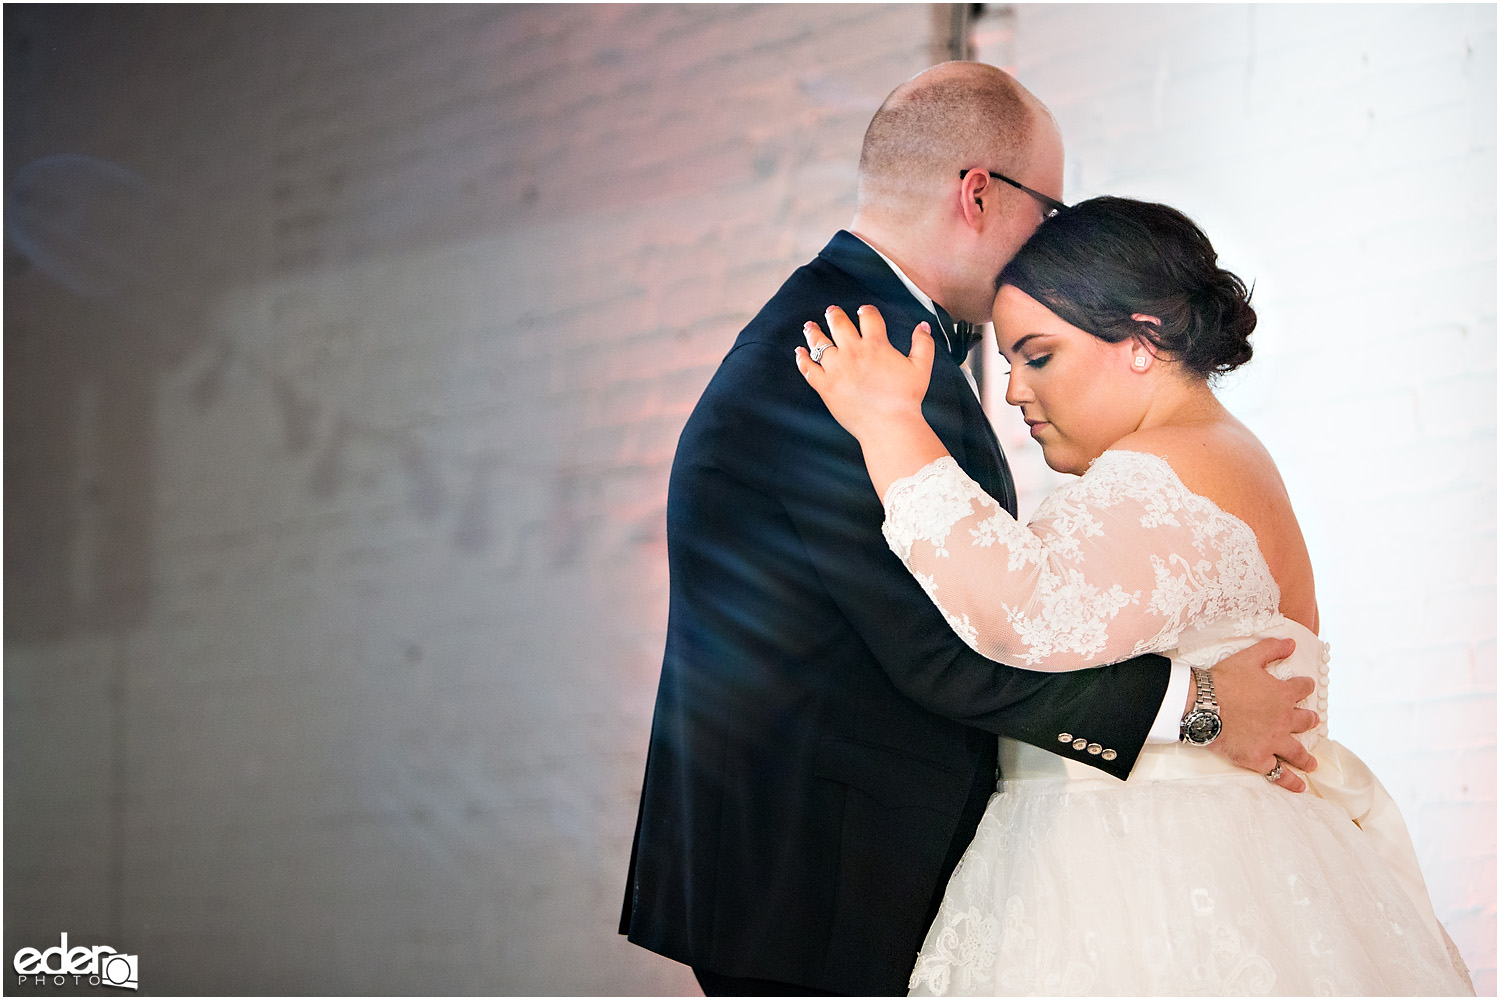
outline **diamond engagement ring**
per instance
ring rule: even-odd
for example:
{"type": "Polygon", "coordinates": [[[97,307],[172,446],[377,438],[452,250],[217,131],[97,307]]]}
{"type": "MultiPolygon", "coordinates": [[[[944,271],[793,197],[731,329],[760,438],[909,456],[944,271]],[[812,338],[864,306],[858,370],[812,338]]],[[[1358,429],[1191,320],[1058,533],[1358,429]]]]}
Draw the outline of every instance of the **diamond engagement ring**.
{"type": "Polygon", "coordinates": [[[810,358],[815,363],[820,363],[821,358],[828,348],[836,345],[829,343],[824,343],[812,348],[810,352],[810,358]]]}
{"type": "Polygon", "coordinates": [[[1275,767],[1264,775],[1267,780],[1274,783],[1282,776],[1282,764],[1279,760],[1275,767]]]}

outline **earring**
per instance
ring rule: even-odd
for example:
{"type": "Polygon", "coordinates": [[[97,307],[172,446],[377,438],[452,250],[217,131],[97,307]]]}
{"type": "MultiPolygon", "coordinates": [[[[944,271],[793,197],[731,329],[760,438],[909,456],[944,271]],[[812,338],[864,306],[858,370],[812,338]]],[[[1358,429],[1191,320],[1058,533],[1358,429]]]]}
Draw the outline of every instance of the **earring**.
{"type": "Polygon", "coordinates": [[[1144,370],[1147,364],[1147,359],[1143,356],[1136,356],[1133,361],[1133,366],[1138,370],[1144,370]]]}

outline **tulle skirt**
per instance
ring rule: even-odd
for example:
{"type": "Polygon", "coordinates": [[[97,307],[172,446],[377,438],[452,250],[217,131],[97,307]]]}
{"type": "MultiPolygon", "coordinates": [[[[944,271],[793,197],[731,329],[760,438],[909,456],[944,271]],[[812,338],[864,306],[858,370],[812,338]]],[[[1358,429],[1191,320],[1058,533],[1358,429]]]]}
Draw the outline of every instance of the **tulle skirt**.
{"type": "Polygon", "coordinates": [[[1468,995],[1474,991],[1424,897],[1414,902],[1410,887],[1344,807],[1312,794],[1290,794],[1257,776],[1238,772],[1164,780],[1052,779],[1010,781],[991,800],[972,844],[955,873],[911,976],[912,995],[1336,995],[1468,995]]]}

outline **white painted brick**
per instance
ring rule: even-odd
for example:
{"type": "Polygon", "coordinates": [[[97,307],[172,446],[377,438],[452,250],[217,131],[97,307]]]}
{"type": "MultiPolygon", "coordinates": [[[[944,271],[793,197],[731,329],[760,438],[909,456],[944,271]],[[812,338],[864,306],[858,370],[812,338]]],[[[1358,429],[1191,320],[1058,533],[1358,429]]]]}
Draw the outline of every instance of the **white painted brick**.
{"type": "MultiPolygon", "coordinates": [[[[1480,993],[1495,991],[1494,802],[1495,704],[1495,22],[1493,6],[1025,5],[1016,6],[1012,53],[1019,77],[1055,111],[1067,144],[1066,198],[1108,193],[1166,201],[1193,216],[1213,238],[1224,264],[1257,284],[1256,361],[1226,381],[1221,395],[1276,455],[1299,513],[1317,571],[1324,637],[1334,643],[1333,734],[1366,757],[1404,807],[1438,909],[1473,968],[1480,993]]],[[[1019,484],[1048,482],[1035,447],[1010,448],[1019,484]]]]}
{"type": "MultiPolygon", "coordinates": [[[[613,935],[665,626],[664,489],[677,431],[739,326],[853,211],[853,162],[870,112],[925,56],[930,13],[923,7],[659,7],[73,9],[8,16],[7,33],[31,32],[29,53],[8,47],[8,163],[77,148],[137,169],[163,198],[159,277],[127,303],[71,304],[7,250],[7,388],[35,371],[56,397],[20,396],[54,421],[7,421],[8,528],[39,526],[24,573],[7,561],[7,948],[82,935],[142,954],[143,987],[165,991],[617,993],[691,991],[686,973],[613,935]],[[126,402],[106,429],[149,488],[109,465],[102,487],[150,511],[134,535],[147,606],[70,605],[97,555],[67,539],[79,477],[68,418],[87,378],[126,402]],[[114,663],[126,682],[119,701],[100,686],[114,663]],[[105,788],[123,765],[123,797],[105,788]]],[[[1450,707],[1469,719],[1494,700],[1494,421],[1483,400],[1494,373],[1494,15],[1488,7],[1374,8],[1350,16],[1333,7],[1021,8],[1023,74],[1057,110],[1069,140],[1069,194],[1109,187],[1175,200],[1259,267],[1264,371],[1233,390],[1282,462],[1320,568],[1341,724],[1405,803],[1448,925],[1493,989],[1494,896],[1475,896],[1464,872],[1493,871],[1493,738],[1386,749],[1386,724],[1431,725],[1450,707]],[[1380,566],[1365,543],[1372,520],[1406,512],[1435,553],[1410,559],[1413,580],[1445,567],[1451,586],[1366,593],[1380,566]],[[1353,519],[1331,493],[1393,460],[1412,472],[1368,489],[1353,519]],[[1333,456],[1304,450],[1310,422],[1363,435],[1333,456]],[[1420,706],[1392,695],[1413,675],[1431,678],[1420,706]],[[1489,827],[1467,805],[1490,802],[1489,827]]],[[[1023,432],[1000,421],[1027,510],[1056,482],[1023,432]]]]}

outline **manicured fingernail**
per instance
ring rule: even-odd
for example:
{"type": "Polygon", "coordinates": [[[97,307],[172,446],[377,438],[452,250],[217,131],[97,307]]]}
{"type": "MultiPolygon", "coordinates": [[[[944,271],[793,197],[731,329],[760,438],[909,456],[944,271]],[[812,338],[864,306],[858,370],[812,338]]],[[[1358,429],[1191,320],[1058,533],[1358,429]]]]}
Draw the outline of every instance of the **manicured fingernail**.
{"type": "Polygon", "coordinates": [[[923,321],[919,323],[919,328],[926,332],[931,333],[930,326],[927,321],[923,321]]]}

